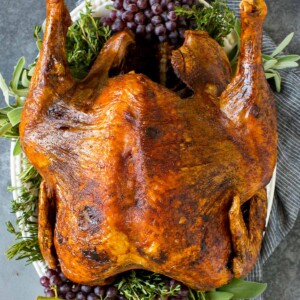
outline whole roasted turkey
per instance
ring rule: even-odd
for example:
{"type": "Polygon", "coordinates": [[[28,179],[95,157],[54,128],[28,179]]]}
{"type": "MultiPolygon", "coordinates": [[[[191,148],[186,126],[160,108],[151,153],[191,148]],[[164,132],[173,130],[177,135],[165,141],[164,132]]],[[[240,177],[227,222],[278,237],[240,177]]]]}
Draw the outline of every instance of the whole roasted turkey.
{"type": "Polygon", "coordinates": [[[54,267],[58,260],[65,275],[75,282],[93,285],[107,283],[111,276],[130,269],[146,269],[166,275],[198,290],[208,290],[225,284],[233,277],[242,277],[250,271],[259,254],[265,223],[267,201],[265,189],[272,175],[276,160],[276,115],[273,97],[265,78],[261,55],[262,28],[267,9],[263,0],[243,0],[240,5],[242,29],[241,48],[237,73],[232,79],[230,65],[224,50],[204,31],[186,31],[184,45],[172,53],[172,64],[175,74],[193,91],[193,95],[183,99],[173,91],[134,71],[109,78],[109,71],[122,63],[129,45],[135,41],[133,36],[128,30],[115,35],[107,42],[86,78],[79,82],[73,79],[67,66],[65,48],[66,32],[71,20],[63,0],[47,0],[47,19],[45,37],[23,112],[20,129],[21,141],[24,152],[43,178],[39,199],[39,240],[42,253],[49,266],[54,267]],[[248,205],[248,213],[243,212],[248,205]]]}

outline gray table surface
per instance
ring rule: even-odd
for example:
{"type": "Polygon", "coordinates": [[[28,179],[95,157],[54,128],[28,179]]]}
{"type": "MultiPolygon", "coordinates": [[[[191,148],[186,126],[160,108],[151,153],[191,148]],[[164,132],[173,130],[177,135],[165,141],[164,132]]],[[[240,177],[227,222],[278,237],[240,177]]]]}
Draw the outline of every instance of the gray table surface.
{"type": "MultiPolygon", "coordinates": [[[[3,253],[13,242],[13,236],[6,232],[5,221],[14,220],[15,216],[10,213],[10,203],[11,195],[6,189],[10,182],[9,155],[9,142],[1,139],[0,144],[0,233],[1,237],[0,250],[0,299],[21,300],[34,300],[38,294],[43,294],[38,277],[32,266],[25,266],[24,261],[12,261],[8,262],[3,253]]],[[[45,16],[45,8],[44,1],[28,0],[16,1],[0,0],[0,71],[6,80],[10,80],[14,65],[21,56],[25,56],[28,62],[33,61],[36,51],[32,36],[33,26],[41,23],[45,16]]],[[[300,300],[300,217],[294,228],[269,259],[264,267],[264,281],[268,283],[269,287],[266,293],[266,300],[300,300]]],[[[265,25],[266,30],[277,44],[289,33],[293,31],[297,34],[294,40],[288,48],[289,53],[300,54],[300,0],[265,0],[269,6],[269,13],[265,25]]],[[[65,2],[72,9],[75,1],[69,0],[65,2]]],[[[0,94],[0,107],[4,106],[4,102],[0,94]]]]}

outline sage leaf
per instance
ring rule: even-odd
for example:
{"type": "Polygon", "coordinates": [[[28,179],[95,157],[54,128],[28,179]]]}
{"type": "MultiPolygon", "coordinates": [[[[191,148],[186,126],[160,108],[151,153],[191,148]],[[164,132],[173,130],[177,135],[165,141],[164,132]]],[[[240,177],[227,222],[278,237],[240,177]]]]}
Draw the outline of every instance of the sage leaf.
{"type": "Polygon", "coordinates": [[[273,57],[277,55],[283,51],[290,43],[294,36],[294,32],[293,32],[289,34],[279,45],[274,51],[271,55],[273,57]]]}
{"type": "Polygon", "coordinates": [[[18,86],[22,72],[23,69],[25,64],[25,58],[23,57],[21,57],[18,62],[14,69],[13,76],[12,80],[10,84],[12,90],[15,92],[18,90],[18,86]]]}
{"type": "Polygon", "coordinates": [[[28,73],[28,76],[32,77],[35,69],[35,66],[31,68],[28,73]]]}
{"type": "Polygon", "coordinates": [[[273,66],[273,69],[282,69],[289,68],[298,67],[298,63],[293,61],[281,61],[283,62],[279,62],[273,66]]]}
{"type": "Polygon", "coordinates": [[[9,89],[5,82],[5,81],[2,75],[1,74],[0,72],[0,88],[2,91],[4,98],[5,101],[7,105],[11,105],[9,103],[9,89]]]}
{"type": "Polygon", "coordinates": [[[16,156],[22,153],[22,150],[20,142],[20,138],[18,138],[15,144],[13,151],[13,155],[16,156]]]}
{"type": "Polygon", "coordinates": [[[20,123],[21,115],[22,111],[22,107],[18,107],[14,109],[7,113],[8,118],[12,126],[14,126],[20,123]]]}
{"type": "Polygon", "coordinates": [[[207,292],[205,295],[207,300],[228,300],[233,298],[234,294],[232,293],[220,291],[213,291],[211,292],[207,292]]]}
{"type": "Polygon", "coordinates": [[[17,96],[22,97],[26,97],[28,93],[28,89],[26,88],[22,89],[18,89],[14,90],[14,92],[17,96]]]}
{"type": "Polygon", "coordinates": [[[231,293],[233,294],[233,298],[231,299],[250,298],[254,298],[262,294],[265,290],[268,284],[262,283],[246,281],[241,279],[232,279],[232,281],[228,284],[218,289],[219,290],[225,292],[231,293]]]}
{"type": "Polygon", "coordinates": [[[295,62],[299,60],[300,59],[300,55],[286,55],[277,59],[279,63],[280,62],[291,61],[291,62],[293,61],[295,62]]]}
{"type": "Polygon", "coordinates": [[[22,75],[22,81],[21,79],[22,85],[26,88],[28,88],[30,84],[30,81],[28,79],[28,71],[24,69],[22,75]]]}
{"type": "Polygon", "coordinates": [[[0,137],[5,135],[5,133],[9,131],[12,127],[13,126],[9,123],[6,124],[0,128],[0,137]]]}
{"type": "Polygon", "coordinates": [[[275,76],[274,77],[276,89],[276,90],[279,94],[281,91],[281,77],[279,73],[275,76]]]}
{"type": "Polygon", "coordinates": [[[272,73],[265,73],[266,80],[267,79],[274,78],[276,75],[272,73]]]}
{"type": "Polygon", "coordinates": [[[266,61],[274,59],[272,56],[264,54],[262,54],[262,58],[266,61]]]}
{"type": "Polygon", "coordinates": [[[8,107],[4,107],[0,109],[0,114],[7,115],[7,113],[11,111],[12,109],[13,111],[13,108],[9,106],[8,107]]]}
{"type": "Polygon", "coordinates": [[[264,70],[266,71],[272,68],[276,65],[278,61],[276,59],[272,59],[267,61],[264,63],[264,70]]]}

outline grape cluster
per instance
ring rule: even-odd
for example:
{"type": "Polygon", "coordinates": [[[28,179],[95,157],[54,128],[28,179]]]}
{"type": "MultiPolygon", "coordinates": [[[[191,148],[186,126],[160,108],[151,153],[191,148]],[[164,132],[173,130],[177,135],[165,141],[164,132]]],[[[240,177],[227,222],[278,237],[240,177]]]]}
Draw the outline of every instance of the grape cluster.
{"type": "Polygon", "coordinates": [[[177,16],[175,10],[176,7],[191,7],[196,4],[196,0],[117,0],[113,0],[113,5],[115,9],[111,10],[108,17],[103,17],[102,22],[103,24],[110,27],[113,32],[118,32],[128,28],[138,35],[150,40],[154,38],[162,42],[168,41],[176,45],[178,41],[183,39],[184,31],[191,26],[189,26],[189,21],[183,16],[177,16]]]}
{"type": "Polygon", "coordinates": [[[40,283],[44,288],[44,292],[46,297],[55,297],[54,286],[57,290],[58,298],[62,299],[73,300],[73,299],[80,300],[97,300],[101,299],[118,300],[124,300],[125,298],[119,294],[117,288],[111,285],[106,287],[100,286],[90,286],[77,284],[72,282],[66,278],[58,266],[55,270],[51,269],[47,269],[45,275],[40,278],[40,283]]]}

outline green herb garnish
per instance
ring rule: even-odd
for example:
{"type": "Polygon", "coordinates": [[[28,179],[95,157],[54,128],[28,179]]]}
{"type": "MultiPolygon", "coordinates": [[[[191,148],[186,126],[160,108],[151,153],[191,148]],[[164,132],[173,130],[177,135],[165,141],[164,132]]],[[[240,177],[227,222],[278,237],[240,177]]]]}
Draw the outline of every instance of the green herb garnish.
{"type": "Polygon", "coordinates": [[[222,0],[217,0],[210,3],[209,7],[204,6],[202,3],[195,5],[191,8],[181,7],[176,7],[175,11],[178,16],[184,16],[189,19],[194,23],[193,29],[198,30],[203,30],[208,32],[210,36],[216,40],[219,44],[223,45],[223,39],[230,33],[234,26],[235,22],[235,16],[233,11],[227,6],[227,2],[222,0]]]}
{"type": "Polygon", "coordinates": [[[281,91],[281,76],[279,72],[277,70],[288,68],[298,67],[300,65],[296,62],[300,59],[300,55],[282,55],[282,51],[289,45],[294,35],[293,31],[285,38],[273,52],[271,55],[262,54],[265,74],[267,79],[274,79],[275,83],[276,91],[279,92],[281,91]],[[277,56],[280,55],[279,57],[277,56]]]}
{"type": "Polygon", "coordinates": [[[95,60],[100,50],[104,44],[111,34],[109,27],[103,26],[100,21],[100,19],[97,19],[92,16],[92,11],[91,6],[89,2],[86,3],[86,13],[80,12],[80,19],[70,26],[67,33],[66,47],[67,53],[67,60],[72,74],[75,78],[82,79],[86,76],[91,65],[95,60]]]}

